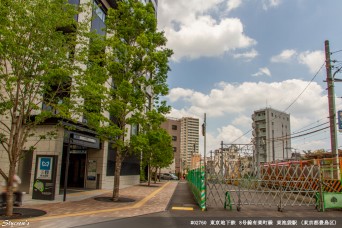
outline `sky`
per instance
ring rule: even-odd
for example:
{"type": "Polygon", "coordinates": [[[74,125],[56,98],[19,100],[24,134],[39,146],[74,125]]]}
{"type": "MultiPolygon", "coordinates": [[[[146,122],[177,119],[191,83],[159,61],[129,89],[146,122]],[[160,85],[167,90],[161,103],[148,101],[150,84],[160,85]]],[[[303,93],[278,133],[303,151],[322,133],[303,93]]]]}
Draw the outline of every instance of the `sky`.
{"type": "MultiPolygon", "coordinates": [[[[158,0],[158,29],[164,32],[168,40],[167,47],[175,51],[169,64],[171,69],[168,75],[169,95],[164,98],[172,108],[169,117],[179,118],[189,116],[199,118],[201,126],[205,112],[207,117],[206,151],[220,149],[220,143],[250,143],[253,136],[248,131],[252,129],[252,115],[254,111],[268,107],[291,114],[291,134],[300,131],[310,132],[328,126],[328,102],[327,93],[324,42],[329,39],[331,59],[334,60],[332,72],[336,78],[342,79],[342,74],[337,70],[342,61],[342,32],[340,22],[342,22],[342,1],[338,0],[178,0],[158,0]]],[[[331,150],[329,128],[303,137],[292,139],[292,149],[298,152],[321,149],[331,150]]],[[[342,110],[342,83],[335,83],[336,110],[342,110]]],[[[200,150],[203,155],[203,137],[200,136],[200,150]]],[[[338,133],[339,148],[342,143],[342,133],[338,133]]]]}

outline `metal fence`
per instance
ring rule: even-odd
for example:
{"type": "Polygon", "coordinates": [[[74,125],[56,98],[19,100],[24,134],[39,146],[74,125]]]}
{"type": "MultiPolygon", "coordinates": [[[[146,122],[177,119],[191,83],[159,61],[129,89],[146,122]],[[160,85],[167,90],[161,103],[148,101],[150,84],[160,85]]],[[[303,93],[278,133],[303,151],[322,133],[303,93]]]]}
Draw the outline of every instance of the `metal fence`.
{"type": "Polygon", "coordinates": [[[317,165],[297,161],[273,163],[267,163],[257,166],[252,156],[236,153],[234,158],[233,153],[229,153],[223,156],[209,160],[207,164],[207,184],[206,182],[207,196],[206,201],[208,208],[213,207],[223,207],[229,209],[235,208],[239,211],[244,207],[254,206],[263,207],[273,207],[281,211],[288,206],[308,206],[319,209],[323,206],[319,202],[318,198],[324,189],[322,182],[320,167],[317,165]]]}

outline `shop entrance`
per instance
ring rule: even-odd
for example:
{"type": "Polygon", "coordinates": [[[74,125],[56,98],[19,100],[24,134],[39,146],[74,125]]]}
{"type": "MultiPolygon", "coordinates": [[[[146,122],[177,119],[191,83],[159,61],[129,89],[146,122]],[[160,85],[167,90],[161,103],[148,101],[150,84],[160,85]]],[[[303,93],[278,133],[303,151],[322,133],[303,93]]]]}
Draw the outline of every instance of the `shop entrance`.
{"type": "MultiPolygon", "coordinates": [[[[73,145],[72,145],[70,149],[69,165],[68,176],[68,180],[67,187],[70,188],[85,188],[85,179],[86,165],[87,153],[87,149],[84,147],[73,145]]],[[[67,146],[68,145],[64,145],[63,149],[62,166],[60,184],[61,188],[64,188],[65,172],[66,168],[67,146]]]]}

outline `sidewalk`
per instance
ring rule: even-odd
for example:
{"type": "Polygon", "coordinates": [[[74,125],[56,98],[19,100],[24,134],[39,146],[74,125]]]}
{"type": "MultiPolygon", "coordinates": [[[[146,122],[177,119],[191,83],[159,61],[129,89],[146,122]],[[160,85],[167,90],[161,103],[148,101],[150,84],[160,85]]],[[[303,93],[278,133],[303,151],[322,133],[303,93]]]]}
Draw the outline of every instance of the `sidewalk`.
{"type": "MultiPolygon", "coordinates": [[[[55,201],[32,200],[30,195],[25,195],[22,208],[39,209],[47,212],[46,215],[33,218],[15,220],[19,222],[26,222],[27,227],[70,227],[94,223],[98,222],[153,213],[158,212],[165,211],[174,192],[178,182],[174,181],[165,182],[151,183],[150,187],[146,184],[142,184],[125,188],[120,190],[120,198],[123,200],[119,202],[105,202],[94,199],[97,197],[110,197],[112,194],[112,190],[101,190],[87,191],[67,194],[67,200],[63,202],[63,195],[58,195],[55,201]]],[[[0,224],[4,222],[0,220],[0,224]]]]}

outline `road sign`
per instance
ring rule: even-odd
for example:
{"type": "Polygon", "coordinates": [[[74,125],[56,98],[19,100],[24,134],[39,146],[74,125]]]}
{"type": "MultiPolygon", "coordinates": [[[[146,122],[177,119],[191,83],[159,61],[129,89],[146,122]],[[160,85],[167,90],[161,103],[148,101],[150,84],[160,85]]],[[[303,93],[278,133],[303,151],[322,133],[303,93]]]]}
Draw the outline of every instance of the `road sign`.
{"type": "Polygon", "coordinates": [[[338,121],[339,131],[342,131],[342,111],[340,111],[342,110],[338,111],[338,121]]]}

